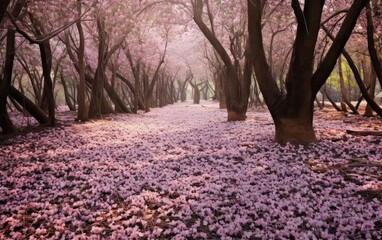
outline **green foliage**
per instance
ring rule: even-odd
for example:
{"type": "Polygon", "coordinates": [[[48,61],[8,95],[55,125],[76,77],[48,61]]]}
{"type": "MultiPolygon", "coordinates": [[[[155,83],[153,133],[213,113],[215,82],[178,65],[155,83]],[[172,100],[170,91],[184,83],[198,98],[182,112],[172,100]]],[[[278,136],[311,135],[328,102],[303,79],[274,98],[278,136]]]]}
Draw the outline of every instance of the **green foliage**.
{"type": "MultiPolygon", "coordinates": [[[[346,60],[343,60],[342,63],[342,67],[341,65],[344,80],[344,84],[347,88],[349,86],[352,88],[357,88],[357,84],[354,78],[352,71],[349,66],[346,60]]],[[[327,85],[328,83],[334,90],[339,91],[340,91],[340,79],[338,69],[338,63],[329,77],[327,81],[327,85]]]]}

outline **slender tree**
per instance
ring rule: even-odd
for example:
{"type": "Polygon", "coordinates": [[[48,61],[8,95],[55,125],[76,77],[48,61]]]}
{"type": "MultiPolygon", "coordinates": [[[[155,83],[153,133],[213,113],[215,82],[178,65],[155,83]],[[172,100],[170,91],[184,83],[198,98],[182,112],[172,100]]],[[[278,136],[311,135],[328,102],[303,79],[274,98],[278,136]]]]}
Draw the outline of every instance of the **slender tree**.
{"type": "Polygon", "coordinates": [[[192,0],[193,19],[196,24],[212,46],[224,64],[224,78],[223,87],[225,95],[226,104],[228,115],[228,121],[240,121],[246,119],[246,113],[248,105],[249,94],[251,79],[251,59],[246,42],[247,40],[243,32],[244,31],[238,32],[233,31],[230,37],[230,51],[227,50],[217,36],[215,32],[214,20],[209,1],[197,0],[192,0]],[[203,20],[203,12],[205,7],[211,27],[209,28],[203,20]],[[242,65],[239,60],[244,58],[242,65]]]}

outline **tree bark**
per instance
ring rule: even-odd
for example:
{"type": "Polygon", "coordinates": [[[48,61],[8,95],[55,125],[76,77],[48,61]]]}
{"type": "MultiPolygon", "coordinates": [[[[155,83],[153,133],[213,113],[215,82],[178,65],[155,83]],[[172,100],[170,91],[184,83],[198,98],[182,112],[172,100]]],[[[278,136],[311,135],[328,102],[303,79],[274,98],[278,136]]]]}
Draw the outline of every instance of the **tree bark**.
{"type": "MultiPolygon", "coordinates": [[[[76,24],[79,36],[78,62],[79,82],[78,87],[77,100],[78,104],[77,119],[79,121],[87,121],[88,119],[88,107],[86,103],[86,91],[85,68],[85,63],[84,59],[85,55],[85,41],[84,34],[81,21],[78,21],[76,24]]],[[[78,14],[81,15],[82,13],[82,2],[81,0],[77,0],[77,6],[78,14]]]]}
{"type": "Polygon", "coordinates": [[[118,95],[116,92],[109,83],[110,82],[105,81],[104,83],[104,87],[112,101],[115,106],[115,110],[116,109],[118,110],[115,112],[132,113],[123,101],[118,95]]]}
{"type": "Polygon", "coordinates": [[[6,10],[7,12],[8,5],[9,5],[11,1],[9,0],[4,0],[0,1],[0,25],[5,15],[6,10]]]}
{"type": "Polygon", "coordinates": [[[104,103],[104,93],[103,91],[105,78],[104,80],[104,64],[106,48],[106,35],[104,21],[101,17],[97,19],[97,27],[99,36],[98,57],[98,62],[97,67],[92,85],[92,91],[89,109],[88,118],[101,118],[103,113],[108,112],[108,110],[103,108],[106,107],[104,103]]]}
{"type": "MultiPolygon", "coordinates": [[[[371,68],[369,79],[369,94],[372,99],[376,98],[375,97],[376,81],[376,75],[374,70],[372,69],[371,68]]],[[[368,103],[365,110],[364,116],[371,117],[373,116],[373,111],[370,105],[368,103]]]]}
{"type": "Polygon", "coordinates": [[[286,82],[287,94],[284,96],[281,92],[267,62],[263,44],[261,28],[262,4],[260,0],[256,1],[248,0],[249,33],[250,37],[251,47],[256,60],[253,64],[258,82],[266,103],[274,121],[276,130],[275,137],[276,142],[283,143],[288,142],[298,144],[303,144],[316,141],[313,125],[313,106],[315,97],[311,91],[311,79],[313,72],[314,52],[318,34],[324,1],[310,1],[305,3],[304,10],[301,9],[298,1],[292,1],[292,5],[298,22],[297,32],[286,82]]]}
{"type": "MultiPolygon", "coordinates": [[[[6,58],[5,57],[4,73],[3,80],[0,76],[0,125],[3,134],[8,134],[14,133],[18,130],[14,125],[9,117],[7,110],[7,98],[12,86],[11,85],[12,79],[13,67],[15,55],[15,30],[10,29],[7,33],[6,58]]],[[[14,5],[11,13],[13,17],[17,17],[20,13],[26,1],[27,0],[18,0],[14,5]]],[[[9,0],[5,0],[0,2],[0,25],[10,2],[9,0]]]]}
{"type": "Polygon", "coordinates": [[[185,102],[187,99],[187,90],[186,92],[187,81],[186,81],[179,83],[180,87],[180,96],[181,102],[185,102]]]}
{"type": "Polygon", "coordinates": [[[54,126],[56,122],[55,117],[55,101],[53,91],[53,86],[51,77],[52,59],[52,55],[49,40],[46,41],[46,42],[39,44],[40,51],[43,71],[44,79],[44,87],[43,102],[47,102],[48,108],[49,118],[48,125],[50,126],[54,126]]]}
{"type": "Polygon", "coordinates": [[[189,82],[192,87],[194,91],[193,98],[193,103],[196,104],[200,104],[201,92],[200,94],[201,90],[200,88],[199,88],[202,83],[197,84],[192,82],[192,81],[189,82]]]}
{"type": "Polygon", "coordinates": [[[374,28],[373,19],[372,17],[370,4],[369,2],[366,6],[367,26],[367,31],[368,49],[373,67],[375,73],[379,81],[381,88],[382,86],[382,68],[381,63],[379,59],[377,51],[375,47],[374,32],[374,28]]]}
{"type": "Polygon", "coordinates": [[[8,30],[7,35],[6,55],[6,59],[4,69],[4,78],[0,80],[0,125],[3,134],[11,134],[17,132],[17,129],[11,120],[8,114],[7,109],[7,99],[8,93],[11,87],[12,75],[13,67],[15,52],[15,30],[8,30]]]}

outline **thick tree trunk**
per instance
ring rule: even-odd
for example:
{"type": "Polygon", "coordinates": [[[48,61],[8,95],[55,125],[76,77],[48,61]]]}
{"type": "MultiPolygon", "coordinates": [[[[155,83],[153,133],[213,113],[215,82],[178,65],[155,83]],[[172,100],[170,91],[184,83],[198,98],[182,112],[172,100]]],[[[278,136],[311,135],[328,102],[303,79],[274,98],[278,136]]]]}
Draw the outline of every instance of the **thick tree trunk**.
{"type": "Polygon", "coordinates": [[[299,0],[292,0],[292,5],[298,24],[296,37],[286,82],[287,92],[286,96],[283,95],[277,85],[276,80],[272,77],[272,72],[267,62],[263,42],[261,29],[262,23],[262,13],[264,5],[262,0],[248,0],[248,25],[251,47],[256,59],[253,64],[258,82],[269,110],[275,122],[276,128],[276,141],[280,143],[292,142],[295,143],[308,143],[316,140],[313,128],[313,105],[316,94],[321,88],[334,68],[337,58],[341,53],[355,26],[358,17],[368,0],[355,0],[350,8],[333,44],[321,64],[313,75],[314,55],[315,47],[320,26],[322,12],[325,0],[315,1],[305,1],[304,10],[302,10],[299,0]]]}
{"type": "MultiPolygon", "coordinates": [[[[149,79],[148,71],[145,75],[146,84],[145,91],[145,103],[146,101],[145,111],[148,112],[150,111],[150,105],[154,106],[155,108],[157,105],[156,100],[154,100],[154,90],[157,84],[157,83],[160,79],[160,71],[161,67],[164,63],[164,56],[162,56],[152,77],[151,82],[149,79]]],[[[156,90],[158,90],[160,88],[157,86],[156,90]]]]}
{"type": "Polygon", "coordinates": [[[311,88],[311,80],[313,72],[314,52],[318,34],[323,4],[323,1],[305,2],[304,11],[300,9],[298,1],[292,1],[292,6],[295,12],[298,23],[297,33],[292,54],[290,68],[288,72],[286,81],[287,95],[283,96],[277,84],[276,80],[272,77],[272,72],[267,62],[262,39],[261,24],[262,6],[261,1],[252,1],[248,0],[249,27],[251,46],[257,59],[253,63],[258,82],[266,103],[275,123],[276,130],[275,135],[276,142],[283,143],[290,142],[296,144],[303,144],[316,141],[313,125],[313,106],[315,97],[312,93],[311,88]],[[305,30],[309,29],[309,33],[305,30]]]}
{"type": "Polygon", "coordinates": [[[11,134],[17,132],[17,129],[11,120],[8,114],[7,109],[7,99],[8,93],[11,87],[12,75],[13,67],[15,52],[15,30],[8,30],[7,36],[6,55],[6,59],[4,69],[4,78],[0,80],[0,125],[3,134],[11,134]]]}
{"type": "Polygon", "coordinates": [[[292,118],[276,117],[274,118],[275,126],[275,141],[279,143],[286,143],[288,142],[294,144],[308,144],[317,140],[315,134],[313,127],[312,119],[309,115],[308,117],[298,117],[292,118]]]}

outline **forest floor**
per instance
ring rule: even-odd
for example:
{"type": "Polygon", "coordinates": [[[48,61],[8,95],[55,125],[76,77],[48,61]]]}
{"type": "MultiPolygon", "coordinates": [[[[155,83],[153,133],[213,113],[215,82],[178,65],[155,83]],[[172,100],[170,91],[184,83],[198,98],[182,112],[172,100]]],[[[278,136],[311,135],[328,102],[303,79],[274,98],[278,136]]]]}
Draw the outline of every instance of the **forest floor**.
{"type": "MultiPolygon", "coordinates": [[[[217,103],[203,101],[201,105],[180,103],[137,115],[112,115],[102,120],[78,124],[73,124],[74,113],[59,113],[59,120],[65,124],[57,128],[47,128],[0,141],[0,239],[220,239],[382,239],[382,136],[356,136],[347,134],[346,130],[382,130],[382,120],[375,118],[365,118],[353,115],[345,116],[330,109],[320,110],[315,113],[315,126],[319,142],[306,146],[279,145],[273,142],[274,126],[267,111],[250,111],[246,122],[226,122],[226,111],[218,109],[217,103]]],[[[28,121],[22,117],[19,122],[28,121]]]]}

